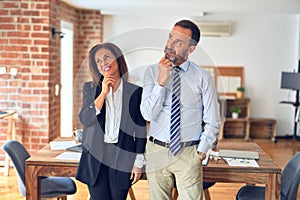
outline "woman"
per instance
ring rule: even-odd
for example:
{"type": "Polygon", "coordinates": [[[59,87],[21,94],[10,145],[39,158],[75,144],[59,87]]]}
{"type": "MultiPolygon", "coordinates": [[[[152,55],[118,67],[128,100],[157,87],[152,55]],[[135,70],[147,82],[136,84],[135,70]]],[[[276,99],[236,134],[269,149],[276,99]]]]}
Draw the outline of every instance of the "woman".
{"type": "Polygon", "coordinates": [[[89,66],[93,81],[84,84],[82,106],[79,116],[80,120],[83,125],[83,150],[76,177],[80,181],[88,185],[89,192],[93,200],[125,200],[130,187],[140,179],[144,162],[144,153],[146,141],[146,123],[140,112],[140,107],[142,88],[127,82],[127,65],[120,49],[115,45],[111,43],[104,43],[94,46],[89,53],[89,66]]]}

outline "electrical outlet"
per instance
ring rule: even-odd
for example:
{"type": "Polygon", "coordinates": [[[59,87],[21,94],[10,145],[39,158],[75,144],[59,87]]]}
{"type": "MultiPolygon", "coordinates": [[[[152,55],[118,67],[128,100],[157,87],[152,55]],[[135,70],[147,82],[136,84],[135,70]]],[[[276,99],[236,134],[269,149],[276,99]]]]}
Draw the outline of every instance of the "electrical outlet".
{"type": "Polygon", "coordinates": [[[4,66],[2,67],[0,67],[0,75],[5,74],[6,74],[6,67],[4,66]]]}
{"type": "Polygon", "coordinates": [[[10,75],[15,76],[17,75],[17,68],[10,68],[10,75]]]}

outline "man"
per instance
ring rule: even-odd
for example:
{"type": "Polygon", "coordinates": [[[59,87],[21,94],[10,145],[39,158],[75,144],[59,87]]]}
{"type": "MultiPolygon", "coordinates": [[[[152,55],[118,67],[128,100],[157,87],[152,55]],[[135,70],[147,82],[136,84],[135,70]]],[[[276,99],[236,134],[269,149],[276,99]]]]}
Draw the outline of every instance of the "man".
{"type": "Polygon", "coordinates": [[[156,64],[149,67],[145,73],[141,106],[141,111],[144,118],[150,122],[149,133],[149,141],[146,147],[146,158],[147,162],[146,169],[150,192],[150,196],[152,200],[163,199],[171,199],[172,190],[176,179],[176,184],[180,199],[189,200],[197,200],[202,199],[202,184],[203,180],[202,171],[202,160],[206,159],[206,154],[216,141],[219,131],[220,119],[219,106],[213,80],[210,74],[205,70],[188,59],[188,57],[195,49],[200,39],[200,30],[194,23],[188,20],[183,20],[176,23],[170,33],[165,48],[165,56],[156,64]],[[204,129],[201,123],[205,124],[204,129]]]}

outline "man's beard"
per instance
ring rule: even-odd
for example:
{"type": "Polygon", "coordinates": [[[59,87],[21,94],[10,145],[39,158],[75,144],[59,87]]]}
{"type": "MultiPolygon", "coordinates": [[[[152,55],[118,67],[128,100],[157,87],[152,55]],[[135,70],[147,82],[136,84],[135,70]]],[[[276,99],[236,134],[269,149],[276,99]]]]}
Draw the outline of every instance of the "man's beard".
{"type": "Polygon", "coordinates": [[[181,55],[177,55],[177,54],[177,52],[175,50],[167,48],[166,46],[164,51],[165,53],[165,57],[171,61],[172,63],[176,63],[182,60],[186,60],[184,59],[188,57],[187,56],[188,48],[184,50],[181,54],[181,55]],[[174,54],[174,56],[169,55],[165,52],[167,52],[167,50],[169,50],[173,52],[174,54]],[[177,58],[176,55],[179,56],[177,58]]]}

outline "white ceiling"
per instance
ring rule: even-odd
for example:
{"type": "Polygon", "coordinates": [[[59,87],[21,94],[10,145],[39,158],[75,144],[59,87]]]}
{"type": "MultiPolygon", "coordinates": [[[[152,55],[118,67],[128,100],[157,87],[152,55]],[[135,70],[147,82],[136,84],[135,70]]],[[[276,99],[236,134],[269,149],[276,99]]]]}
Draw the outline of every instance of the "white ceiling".
{"type": "Polygon", "coordinates": [[[121,14],[128,15],[173,15],[178,16],[182,15],[189,16],[201,16],[204,12],[205,14],[222,13],[247,14],[253,13],[256,14],[300,14],[300,0],[63,0],[66,2],[76,7],[81,8],[101,10],[101,14],[123,15],[121,14]]]}

